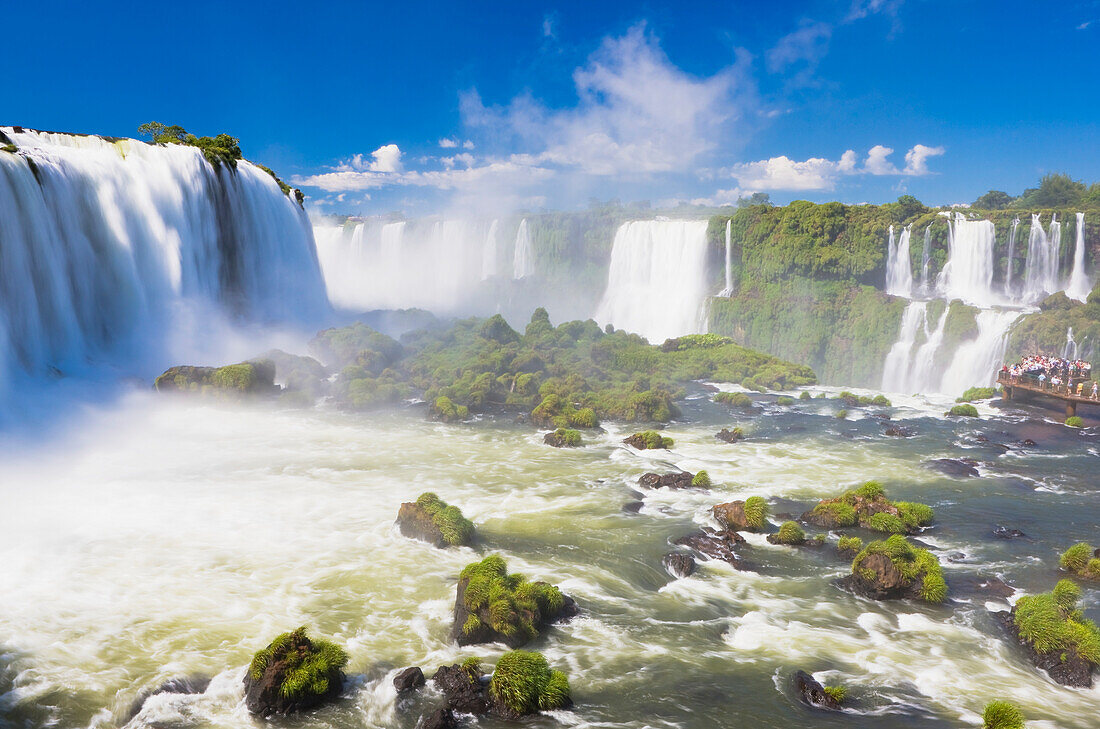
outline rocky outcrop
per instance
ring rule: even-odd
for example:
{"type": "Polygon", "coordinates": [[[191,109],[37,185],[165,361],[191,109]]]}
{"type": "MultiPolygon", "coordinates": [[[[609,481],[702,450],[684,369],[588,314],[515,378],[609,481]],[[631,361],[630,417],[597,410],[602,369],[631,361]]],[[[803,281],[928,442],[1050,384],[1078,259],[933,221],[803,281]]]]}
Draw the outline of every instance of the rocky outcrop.
{"type": "Polygon", "coordinates": [[[738,532],[728,530],[720,532],[705,526],[701,531],[695,532],[674,540],[674,544],[688,547],[709,558],[724,561],[737,567],[741,567],[741,559],[736,553],[734,549],[737,545],[744,544],[746,540],[738,532]]]}
{"type": "Polygon", "coordinates": [[[582,438],[578,430],[559,428],[554,431],[545,434],[543,440],[545,444],[558,448],[569,448],[582,447],[583,443],[582,438]]]}
{"type": "Polygon", "coordinates": [[[312,641],[302,628],[280,636],[265,649],[256,654],[245,676],[244,684],[246,705],[250,713],[260,716],[286,715],[311,709],[338,697],[342,691],[345,677],[342,669],[347,661],[347,656],[342,649],[327,641],[312,641]],[[291,691],[284,690],[284,684],[292,673],[302,689],[291,691]],[[314,659],[307,664],[306,658],[314,659]]]}
{"type": "Polygon", "coordinates": [[[824,687],[806,672],[800,670],[793,675],[792,680],[793,689],[797,697],[804,703],[815,708],[830,710],[841,710],[841,705],[835,698],[825,691],[824,687]]]}
{"type": "Polygon", "coordinates": [[[665,568],[672,576],[680,578],[690,576],[696,570],[696,564],[694,558],[690,555],[679,552],[674,552],[666,554],[662,561],[665,568]]]}
{"type": "Polygon", "coordinates": [[[938,560],[929,551],[914,546],[900,535],[894,535],[883,541],[870,542],[853,560],[851,574],[838,582],[840,586],[855,594],[874,600],[911,599],[935,603],[942,602],[946,597],[947,589],[938,560]]]}
{"type": "Polygon", "coordinates": [[[274,384],[275,366],[270,360],[258,360],[219,367],[175,366],[168,369],[156,378],[153,388],[160,392],[173,392],[237,398],[276,395],[281,389],[274,384]]]}
{"type": "Polygon", "coordinates": [[[441,666],[436,672],[432,679],[433,683],[444,695],[447,710],[461,713],[477,715],[485,714],[488,710],[489,704],[485,688],[479,677],[475,677],[469,670],[458,664],[448,666],[441,666]]]}
{"type": "Polygon", "coordinates": [[[1041,652],[1031,643],[1021,637],[1014,619],[1016,608],[1011,612],[1000,612],[996,614],[1007,631],[1026,651],[1029,659],[1036,667],[1044,671],[1056,682],[1066,686],[1080,688],[1091,688],[1093,684],[1092,675],[1097,666],[1084,658],[1074,647],[1041,652]]]}
{"type": "Polygon", "coordinates": [[[694,474],[684,471],[664,474],[646,473],[639,478],[637,483],[641,486],[648,488],[660,488],[681,489],[692,488],[694,479],[694,474]]]}
{"type": "Polygon", "coordinates": [[[425,678],[421,668],[417,666],[413,666],[402,670],[393,678],[393,684],[398,694],[405,693],[417,689],[425,684],[425,678]]]}
{"type": "Polygon", "coordinates": [[[439,708],[431,713],[421,717],[416,726],[416,729],[458,729],[459,725],[452,710],[448,708],[439,708]]]}
{"type": "Polygon", "coordinates": [[[995,538],[1008,540],[1024,538],[1028,538],[1026,534],[1018,529],[1006,527],[1002,525],[997,525],[994,529],[992,534],[995,538]]]}
{"type": "Polygon", "coordinates": [[[918,600],[920,592],[920,586],[917,581],[906,580],[888,556],[884,554],[870,554],[861,563],[861,568],[864,572],[859,574],[855,573],[841,580],[842,586],[854,593],[871,599],[880,600],[909,598],[918,600]]]}
{"type": "Polygon", "coordinates": [[[743,440],[745,436],[741,428],[736,427],[732,429],[724,428],[715,435],[715,438],[723,442],[731,444],[743,440]]]}
{"type": "Polygon", "coordinates": [[[944,458],[939,459],[935,459],[925,462],[925,466],[931,469],[953,478],[966,478],[977,477],[980,475],[977,468],[978,462],[971,459],[959,458],[960,459],[944,458]]]}
{"type": "Polygon", "coordinates": [[[765,500],[760,497],[751,497],[745,501],[737,500],[712,506],[712,514],[717,522],[725,529],[736,531],[758,531],[764,527],[768,509],[765,500]]]}
{"type": "Polygon", "coordinates": [[[826,529],[834,530],[857,526],[892,534],[913,533],[933,522],[934,511],[926,505],[906,502],[892,502],[888,500],[881,484],[872,481],[845,493],[839,498],[822,500],[813,509],[801,515],[801,521],[826,529]]]}
{"type": "Polygon", "coordinates": [[[401,503],[396,523],[400,531],[404,536],[426,542],[438,548],[445,548],[447,544],[443,537],[441,530],[436,526],[432,518],[424,509],[414,502],[401,503]]]}
{"type": "Polygon", "coordinates": [[[673,447],[674,443],[673,439],[662,436],[656,431],[651,430],[635,433],[623,440],[624,443],[633,447],[639,450],[656,449],[668,449],[673,447]]]}
{"type": "Polygon", "coordinates": [[[463,517],[459,509],[444,502],[433,493],[428,492],[419,496],[416,502],[402,503],[395,523],[404,536],[429,543],[438,548],[470,544],[474,540],[475,532],[473,524],[463,517]]]}

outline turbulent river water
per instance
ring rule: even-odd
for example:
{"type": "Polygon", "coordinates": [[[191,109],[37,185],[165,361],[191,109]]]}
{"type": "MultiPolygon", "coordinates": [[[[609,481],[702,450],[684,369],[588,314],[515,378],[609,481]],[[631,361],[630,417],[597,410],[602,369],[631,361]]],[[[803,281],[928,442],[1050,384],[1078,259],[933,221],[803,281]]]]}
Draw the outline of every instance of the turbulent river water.
{"type": "MultiPolygon", "coordinates": [[[[137,391],[116,404],[86,408],[48,438],[9,436],[0,458],[0,561],[0,718],[13,726],[108,727],[124,725],[137,694],[176,676],[201,673],[215,678],[203,695],[155,695],[130,727],[260,727],[244,708],[241,681],[249,657],[276,634],[301,624],[341,642],[350,653],[349,682],[339,703],[285,724],[294,727],[412,727],[431,695],[399,704],[390,679],[404,665],[434,668],[475,654],[491,667],[502,646],[456,647],[449,637],[457,574],[465,564],[490,551],[506,556],[511,570],[554,582],[580,603],[582,616],[551,629],[532,646],[570,676],[576,707],[534,720],[529,726],[646,727],[953,727],[978,725],[986,701],[1006,697],[1022,705],[1033,729],[1095,727],[1100,691],[1061,688],[1032,666],[991,617],[1010,603],[974,591],[975,575],[999,576],[1022,592],[1048,591],[1058,578],[1057,553],[1076,540],[1096,540],[1100,509],[1093,492],[1098,451],[1096,431],[1067,429],[1037,411],[982,409],[982,421],[943,419],[946,401],[896,400],[892,418],[915,431],[911,438],[888,438],[868,410],[839,421],[836,401],[811,400],[780,408],[772,395],[758,397],[755,415],[732,415],[698,391],[666,432],[677,441],[672,451],[636,452],[621,443],[626,428],[613,424],[576,451],[549,448],[532,428],[488,419],[460,425],[427,423],[420,408],[364,416],[313,410],[259,409],[166,399],[137,391]],[[941,558],[952,593],[947,604],[878,603],[850,596],[832,584],[849,569],[831,542],[820,550],[777,547],[752,534],[742,552],[752,571],[706,561],[692,577],[674,580],[660,564],[673,539],[709,522],[710,505],[755,494],[770,498],[773,513],[799,513],[815,501],[871,478],[882,479],[891,498],[929,502],[936,510],[937,524],[920,536],[941,558]],[[399,504],[429,489],[458,506],[478,525],[479,547],[441,550],[402,537],[392,526],[399,504]],[[840,715],[811,712],[789,693],[788,678],[797,668],[848,687],[854,708],[840,715]],[[634,483],[644,471],[707,469],[715,484],[710,491],[642,490],[634,483]],[[982,462],[981,477],[956,480],[922,465],[937,457],[970,457],[982,462]],[[749,440],[729,446],[714,439],[716,429],[744,426],[749,440]],[[995,540],[996,524],[1022,529],[1027,539],[995,540]],[[623,512],[638,491],[645,503],[639,514],[623,512]]],[[[1100,618],[1100,592],[1085,589],[1085,613],[1100,618]]]]}

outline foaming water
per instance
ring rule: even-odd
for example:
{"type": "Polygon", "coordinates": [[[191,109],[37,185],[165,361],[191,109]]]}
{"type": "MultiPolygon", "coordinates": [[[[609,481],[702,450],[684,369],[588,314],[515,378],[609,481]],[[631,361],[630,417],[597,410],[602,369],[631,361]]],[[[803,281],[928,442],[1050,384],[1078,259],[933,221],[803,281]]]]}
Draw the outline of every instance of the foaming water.
{"type": "MultiPolygon", "coordinates": [[[[531,429],[491,422],[449,426],[426,422],[419,410],[359,417],[317,410],[250,409],[156,398],[144,393],[78,416],[46,451],[8,442],[0,460],[1,509],[0,640],[8,715],[13,721],[71,727],[119,725],[137,694],[175,676],[201,672],[216,678],[200,696],[162,696],[150,701],[131,726],[250,727],[239,682],[250,656],[275,634],[303,623],[344,643],[351,657],[346,698],[302,721],[303,727],[413,727],[417,714],[399,708],[390,679],[404,665],[434,667],[474,654],[493,664],[502,646],[455,647],[448,637],[456,576],[465,564],[492,550],[505,555],[512,570],[561,585],[583,608],[582,616],[532,645],[570,675],[578,706],[552,718],[569,726],[802,726],[811,716],[786,693],[785,677],[798,668],[846,684],[857,701],[852,712],[876,715],[876,727],[940,727],[976,716],[988,700],[1007,695],[1022,704],[1028,717],[1067,729],[1088,728],[1100,702],[1097,692],[1063,689],[1044,679],[1002,635],[984,605],[1005,603],[957,592],[961,602],[936,607],[859,600],[831,584],[849,568],[830,543],[818,550],[779,548],[752,534],[742,552],[752,572],[704,560],[693,577],[673,581],[660,565],[670,540],[711,521],[708,510],[715,503],[760,493],[774,500],[774,523],[868,478],[884,480],[893,498],[926,501],[937,509],[937,524],[923,536],[945,564],[948,580],[992,570],[1023,591],[1049,590],[1057,578],[1056,555],[1068,542],[1089,537],[1098,516],[1089,486],[1092,456],[1063,427],[1027,424],[1039,452],[960,451],[978,429],[1005,443],[1021,439],[1024,425],[985,406],[981,423],[942,420],[943,401],[911,398],[890,411],[916,431],[911,438],[883,438],[872,408],[855,420],[835,419],[836,400],[810,400],[779,408],[771,396],[757,396],[757,411],[734,414],[699,397],[684,404],[690,420],[670,424],[671,451],[638,452],[620,443],[632,429],[611,423],[576,450],[549,449],[531,429]],[[429,489],[458,506],[477,524],[483,545],[441,551],[399,535],[392,526],[399,504],[429,489]],[[638,489],[641,472],[706,468],[715,484],[711,491],[638,489]],[[923,467],[925,459],[964,454],[982,459],[984,477],[959,482],[923,467]],[[1058,494],[1037,490],[1019,478],[1042,470],[1058,454],[1058,494]],[[995,541],[989,533],[998,522],[1020,527],[1031,541],[995,541]],[[748,440],[730,446],[713,438],[718,427],[743,426],[748,440]],[[640,491],[645,505],[637,515],[620,509],[640,491]]],[[[814,716],[815,726],[844,726],[851,714],[814,716]]]]}

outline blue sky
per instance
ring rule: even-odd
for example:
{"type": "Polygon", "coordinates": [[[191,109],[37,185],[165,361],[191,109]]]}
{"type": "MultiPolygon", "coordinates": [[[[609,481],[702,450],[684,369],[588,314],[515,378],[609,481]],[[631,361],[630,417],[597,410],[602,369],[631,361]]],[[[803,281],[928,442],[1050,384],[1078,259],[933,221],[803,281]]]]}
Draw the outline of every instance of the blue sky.
{"type": "Polygon", "coordinates": [[[201,135],[226,131],[240,138],[246,156],[270,166],[306,191],[312,211],[349,213],[491,211],[507,208],[574,208],[593,198],[719,204],[758,190],[781,202],[797,199],[885,202],[907,191],[934,205],[969,201],[992,187],[1017,193],[1051,170],[1100,181],[1100,1],[867,0],[703,3],[684,0],[668,3],[574,2],[327,3],[55,4],[48,19],[25,2],[4,9],[2,124],[127,136],[148,119],[180,124],[201,135]]]}

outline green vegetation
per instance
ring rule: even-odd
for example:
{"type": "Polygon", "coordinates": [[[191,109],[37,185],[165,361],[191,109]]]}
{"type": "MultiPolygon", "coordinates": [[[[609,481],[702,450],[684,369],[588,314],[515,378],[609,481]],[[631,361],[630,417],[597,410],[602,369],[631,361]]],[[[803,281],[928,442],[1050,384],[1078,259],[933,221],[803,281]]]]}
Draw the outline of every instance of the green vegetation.
{"type": "Polygon", "coordinates": [[[1009,702],[997,700],[987,704],[983,713],[983,729],[1024,729],[1024,717],[1019,708],[1009,702]]]}
{"type": "Polygon", "coordinates": [[[1065,421],[1065,425],[1075,428],[1079,428],[1083,427],[1084,423],[1083,419],[1079,416],[1070,416],[1065,421]]]}
{"type": "Polygon", "coordinates": [[[824,686],[823,689],[826,695],[833,699],[833,700],[839,704],[843,703],[847,696],[847,689],[843,686],[837,685],[835,686],[824,686]]]}
{"type": "Polygon", "coordinates": [[[572,429],[558,428],[549,437],[566,447],[581,447],[584,443],[580,432],[572,429]]]}
{"type": "Polygon", "coordinates": [[[839,552],[848,552],[857,553],[863,549],[863,542],[861,538],[857,537],[840,537],[837,546],[839,552]]]}
{"type": "Polygon", "coordinates": [[[467,406],[463,405],[455,405],[446,395],[442,395],[436,398],[430,410],[430,414],[433,418],[446,423],[451,423],[464,420],[468,417],[469,413],[467,406]]]}
{"type": "Polygon", "coordinates": [[[974,406],[970,404],[961,404],[953,406],[946,415],[960,417],[978,417],[978,412],[974,406]]]}
{"type": "Polygon", "coordinates": [[[1059,563],[1062,568],[1079,576],[1089,579],[1100,579],[1100,558],[1095,557],[1095,549],[1090,543],[1080,542],[1072,546],[1061,555],[1059,563]]]}
{"type": "Polygon", "coordinates": [[[883,486],[875,481],[868,481],[856,489],[847,491],[840,498],[823,500],[802,518],[806,521],[830,529],[858,526],[890,534],[902,534],[914,532],[921,527],[930,525],[934,519],[934,510],[926,505],[912,502],[890,502],[887,498],[883,486]]]}
{"type": "Polygon", "coordinates": [[[801,400],[811,400],[812,398],[809,391],[802,391],[799,396],[800,401],[801,400]]]}
{"type": "Polygon", "coordinates": [[[266,393],[275,389],[274,380],[275,368],[273,363],[267,359],[222,366],[218,368],[208,367],[178,366],[170,368],[157,377],[154,382],[154,389],[161,392],[182,392],[233,398],[239,398],[252,394],[266,393]]]}
{"type": "Polygon", "coordinates": [[[491,629],[509,638],[517,637],[527,640],[537,637],[540,624],[560,614],[565,599],[557,587],[541,582],[528,582],[524,576],[507,573],[505,560],[496,555],[490,555],[480,562],[471,563],[461,571],[460,580],[468,580],[462,601],[470,616],[462,629],[467,636],[481,628],[485,616],[491,629]]]}
{"type": "Polygon", "coordinates": [[[842,420],[847,419],[849,413],[846,409],[842,409],[835,412],[835,417],[842,420]]]}
{"type": "Polygon", "coordinates": [[[765,527],[768,511],[768,505],[764,498],[757,496],[753,496],[746,499],[744,503],[743,509],[748,526],[752,529],[757,531],[765,527]]]}
{"type": "Polygon", "coordinates": [[[739,392],[718,392],[713,397],[713,401],[720,404],[724,404],[736,408],[750,410],[753,406],[753,401],[750,396],[739,392]]]}
{"type": "Polygon", "coordinates": [[[1021,195],[1014,197],[1003,191],[992,190],[978,198],[973,204],[973,208],[987,210],[1018,209],[1023,210],[1046,209],[1060,207],[1100,207],[1100,182],[1087,187],[1083,182],[1073,180],[1069,175],[1062,173],[1048,173],[1042,177],[1038,188],[1028,188],[1021,195]]]}
{"type": "Polygon", "coordinates": [[[1013,610],[1013,620],[1021,638],[1029,643],[1038,653],[1061,652],[1074,650],[1086,660],[1094,664],[1100,664],[1100,631],[1092,621],[1083,617],[1077,607],[1079,589],[1069,580],[1061,580],[1052,593],[1025,596],[1019,599],[1013,610]]]}
{"type": "Polygon", "coordinates": [[[704,470],[701,470],[693,476],[691,484],[693,488],[701,488],[706,489],[711,487],[712,483],[708,473],[704,470]]]}
{"type": "Polygon", "coordinates": [[[927,550],[916,548],[903,536],[895,534],[882,541],[871,542],[853,559],[852,572],[869,581],[874,580],[874,573],[862,567],[863,561],[872,554],[885,554],[907,583],[920,579],[922,583],[918,594],[923,601],[934,603],[942,602],[946,598],[947,586],[942,574],[942,569],[936,557],[927,550]]]}
{"type": "Polygon", "coordinates": [[[662,436],[659,432],[651,430],[647,430],[632,435],[625,441],[639,450],[654,449],[668,449],[674,447],[674,439],[662,436]]]}
{"type": "Polygon", "coordinates": [[[805,533],[797,523],[793,521],[787,521],[782,524],[774,538],[774,543],[788,545],[798,545],[806,542],[806,537],[805,533]]]}
{"type": "Polygon", "coordinates": [[[176,125],[167,126],[158,122],[150,122],[139,126],[138,132],[144,136],[148,136],[154,144],[176,144],[195,147],[199,149],[210,164],[216,167],[223,163],[234,168],[242,157],[238,139],[227,134],[219,134],[214,137],[198,137],[187,132],[183,127],[176,125]]]}
{"type": "Polygon", "coordinates": [[[872,514],[868,520],[867,526],[872,530],[891,534],[904,534],[908,531],[906,526],[898,516],[884,512],[872,514]]]}
{"type": "Polygon", "coordinates": [[[842,401],[849,408],[874,406],[889,407],[893,404],[884,396],[880,394],[873,396],[864,396],[856,395],[848,391],[843,391],[834,399],[842,401]]]}
{"type": "Polygon", "coordinates": [[[345,651],[334,643],[319,639],[309,639],[303,626],[292,632],[281,634],[265,648],[255,654],[249,668],[249,675],[254,680],[260,680],[269,665],[275,662],[282,662],[285,672],[279,689],[281,697],[294,698],[310,694],[319,696],[327,694],[330,689],[329,679],[333,671],[342,669],[347,663],[348,657],[345,651]]]}
{"type": "Polygon", "coordinates": [[[469,543],[474,535],[474,524],[464,517],[458,507],[446,504],[435,493],[428,492],[421,494],[415,502],[431,517],[432,521],[442,534],[444,540],[448,545],[457,546],[469,543]]]}
{"type": "Polygon", "coordinates": [[[15,154],[18,150],[17,146],[13,144],[4,144],[6,145],[0,146],[0,150],[6,153],[10,153],[15,154]]]}
{"type": "Polygon", "coordinates": [[[517,650],[505,654],[499,659],[489,684],[489,694],[517,714],[524,715],[541,710],[552,710],[570,705],[570,689],[567,677],[561,671],[552,670],[542,653],[517,650]]]}
{"type": "Polygon", "coordinates": [[[781,396],[777,398],[776,403],[779,406],[790,406],[794,404],[794,399],[788,396],[781,396]]]}
{"type": "Polygon", "coordinates": [[[964,392],[961,397],[956,399],[956,403],[969,403],[980,400],[991,399],[997,395],[998,389],[994,387],[971,387],[964,392]]]}
{"type": "Polygon", "coordinates": [[[474,680],[480,679],[482,672],[482,667],[481,660],[476,657],[468,657],[462,662],[461,667],[474,680]]]}

